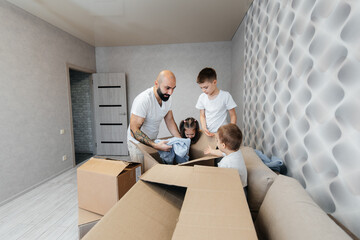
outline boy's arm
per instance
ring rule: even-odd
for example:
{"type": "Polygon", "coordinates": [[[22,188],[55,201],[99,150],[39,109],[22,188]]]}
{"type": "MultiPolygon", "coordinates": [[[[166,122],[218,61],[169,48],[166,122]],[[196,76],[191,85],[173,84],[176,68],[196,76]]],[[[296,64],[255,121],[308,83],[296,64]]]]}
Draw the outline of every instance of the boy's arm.
{"type": "Polygon", "coordinates": [[[165,151],[169,151],[173,147],[168,145],[167,146],[167,141],[163,141],[158,143],[156,143],[153,141],[143,132],[140,129],[145,120],[145,118],[140,117],[134,114],[131,114],[130,121],[130,127],[131,135],[137,140],[142,143],[152,147],[158,150],[165,151]]]}
{"type": "Polygon", "coordinates": [[[200,111],[200,121],[202,129],[206,135],[211,137],[215,135],[214,134],[209,132],[209,131],[206,126],[206,122],[205,111],[206,110],[202,109],[200,111]]]}
{"type": "Polygon", "coordinates": [[[229,112],[230,117],[230,121],[231,123],[236,124],[237,120],[237,116],[236,113],[235,108],[228,110],[229,112]]]}
{"type": "Polygon", "coordinates": [[[213,149],[209,146],[204,150],[204,154],[207,155],[213,155],[219,157],[223,157],[223,155],[221,151],[217,149],[213,149]]]}
{"type": "Polygon", "coordinates": [[[165,115],[164,120],[168,129],[173,136],[176,137],[181,138],[181,136],[179,132],[178,128],[173,117],[172,111],[171,110],[165,115]]]}

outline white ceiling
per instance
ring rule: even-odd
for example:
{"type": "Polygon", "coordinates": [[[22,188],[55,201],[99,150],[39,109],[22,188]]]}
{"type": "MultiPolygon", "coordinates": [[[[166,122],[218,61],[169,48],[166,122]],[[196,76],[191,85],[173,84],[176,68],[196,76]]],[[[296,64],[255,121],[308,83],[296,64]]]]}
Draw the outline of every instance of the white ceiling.
{"type": "Polygon", "coordinates": [[[162,44],[225,41],[231,40],[253,0],[8,0],[8,1],[34,15],[94,46],[116,46],[162,44]]]}

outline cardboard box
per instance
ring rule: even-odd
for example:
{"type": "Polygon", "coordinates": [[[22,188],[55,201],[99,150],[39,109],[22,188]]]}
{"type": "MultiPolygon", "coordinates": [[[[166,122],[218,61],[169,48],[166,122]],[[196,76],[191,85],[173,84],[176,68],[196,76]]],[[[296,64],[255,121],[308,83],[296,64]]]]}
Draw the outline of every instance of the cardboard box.
{"type": "Polygon", "coordinates": [[[234,239],[257,239],[256,233],[238,172],[234,169],[202,166],[180,166],[157,164],[144,174],[138,182],[128,192],[88,233],[84,238],[86,240],[111,239],[145,239],[149,240],[188,239],[196,240],[223,239],[229,240],[234,239]]]}
{"type": "Polygon", "coordinates": [[[78,225],[79,239],[81,239],[96,223],[104,216],[94,213],[90,212],[86,210],[79,208],[78,211],[78,225]]]}
{"type": "Polygon", "coordinates": [[[95,158],[93,157],[77,169],[78,197],[78,203],[80,208],[102,215],[105,215],[108,210],[138,181],[141,174],[141,164],[117,160],[95,158]]]}
{"type": "MultiPolygon", "coordinates": [[[[196,144],[192,144],[189,151],[189,162],[183,163],[178,165],[190,166],[197,165],[211,166],[215,166],[215,156],[205,155],[203,152],[207,146],[211,146],[212,148],[216,148],[216,142],[215,137],[208,137],[205,133],[200,132],[200,137],[196,144]]],[[[155,165],[163,162],[157,150],[139,142],[136,146],[140,149],[144,156],[144,171],[147,171],[155,165]]]]}

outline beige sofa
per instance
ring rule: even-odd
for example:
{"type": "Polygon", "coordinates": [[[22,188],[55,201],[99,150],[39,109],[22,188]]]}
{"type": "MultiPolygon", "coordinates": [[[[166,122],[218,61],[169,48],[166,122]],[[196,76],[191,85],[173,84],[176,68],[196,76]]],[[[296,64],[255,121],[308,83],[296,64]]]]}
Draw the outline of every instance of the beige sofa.
{"type": "Polygon", "coordinates": [[[332,239],[336,240],[345,239],[351,239],[349,235],[338,226],[312,199],[298,181],[293,178],[281,175],[277,175],[264,165],[252,148],[246,147],[241,147],[248,173],[248,202],[253,218],[255,221],[255,226],[259,239],[280,240],[298,240],[332,239]]]}
{"type": "Polygon", "coordinates": [[[256,154],[253,148],[247,147],[241,147],[241,151],[243,155],[248,174],[248,202],[251,213],[254,220],[255,220],[261,205],[263,201],[268,190],[274,181],[277,176],[273,171],[268,168],[256,154]]]}

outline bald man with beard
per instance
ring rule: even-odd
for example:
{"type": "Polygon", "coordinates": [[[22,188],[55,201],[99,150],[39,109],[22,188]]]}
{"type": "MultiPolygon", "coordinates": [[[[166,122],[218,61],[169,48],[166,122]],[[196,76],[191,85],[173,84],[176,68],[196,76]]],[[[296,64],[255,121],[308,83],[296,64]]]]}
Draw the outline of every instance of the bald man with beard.
{"type": "Polygon", "coordinates": [[[155,143],[153,140],[157,138],[161,121],[164,120],[169,131],[173,136],[181,138],[178,128],[174,120],[172,111],[171,110],[171,99],[170,97],[173,93],[176,86],[176,79],[174,74],[170,70],[165,70],[160,72],[153,87],[147,89],[141,93],[134,99],[131,110],[130,122],[128,130],[128,146],[131,159],[136,162],[141,162],[143,165],[143,155],[139,149],[134,145],[140,142],[161,151],[169,151],[173,147],[168,145],[166,140],[159,143],[155,143]]]}

